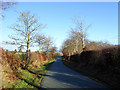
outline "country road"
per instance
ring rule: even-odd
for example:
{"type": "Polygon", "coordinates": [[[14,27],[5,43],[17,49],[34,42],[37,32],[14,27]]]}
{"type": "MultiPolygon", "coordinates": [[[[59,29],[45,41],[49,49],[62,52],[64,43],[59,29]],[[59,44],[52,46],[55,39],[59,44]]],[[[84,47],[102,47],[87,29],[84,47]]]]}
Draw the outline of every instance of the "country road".
{"type": "Polygon", "coordinates": [[[43,79],[41,85],[42,88],[107,88],[107,87],[97,82],[92,80],[87,77],[80,74],[72,70],[65,66],[62,62],[62,57],[59,56],[58,58],[57,56],[57,60],[51,65],[43,79]]]}

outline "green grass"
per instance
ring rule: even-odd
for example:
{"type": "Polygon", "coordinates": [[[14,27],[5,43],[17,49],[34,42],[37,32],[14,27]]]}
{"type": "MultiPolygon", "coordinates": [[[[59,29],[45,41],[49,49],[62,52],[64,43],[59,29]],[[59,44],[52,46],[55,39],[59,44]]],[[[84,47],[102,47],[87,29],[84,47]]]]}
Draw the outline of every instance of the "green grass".
{"type": "Polygon", "coordinates": [[[41,71],[45,70],[45,66],[41,66],[40,68],[33,69],[27,68],[31,71],[34,72],[41,71]]]}
{"type": "Polygon", "coordinates": [[[16,81],[12,84],[12,88],[40,88],[40,84],[42,80],[42,79],[44,76],[46,72],[49,67],[55,60],[56,59],[54,59],[50,61],[44,65],[39,68],[35,69],[32,69],[29,67],[26,69],[25,70],[21,68],[18,68],[18,69],[17,73],[18,77],[22,80],[16,81]]]}
{"type": "Polygon", "coordinates": [[[47,67],[48,66],[54,62],[56,60],[54,59],[50,61],[44,65],[42,66],[45,66],[46,69],[47,67]]]}
{"type": "Polygon", "coordinates": [[[20,81],[16,81],[13,83],[11,88],[35,88],[35,87],[30,85],[23,80],[18,80],[20,81]]]}
{"type": "Polygon", "coordinates": [[[22,55],[24,53],[16,53],[13,55],[22,55]]]}
{"type": "Polygon", "coordinates": [[[24,80],[28,83],[34,86],[39,87],[40,87],[41,78],[40,80],[41,77],[37,77],[37,75],[29,72],[30,71],[26,70],[21,69],[21,71],[19,68],[19,70],[21,74],[20,73],[19,78],[20,78],[24,80]]]}
{"type": "Polygon", "coordinates": [[[43,74],[50,65],[51,64],[56,60],[54,59],[50,61],[44,65],[39,68],[33,69],[30,67],[27,68],[28,71],[35,73],[39,71],[42,71],[39,73],[43,74]]]}

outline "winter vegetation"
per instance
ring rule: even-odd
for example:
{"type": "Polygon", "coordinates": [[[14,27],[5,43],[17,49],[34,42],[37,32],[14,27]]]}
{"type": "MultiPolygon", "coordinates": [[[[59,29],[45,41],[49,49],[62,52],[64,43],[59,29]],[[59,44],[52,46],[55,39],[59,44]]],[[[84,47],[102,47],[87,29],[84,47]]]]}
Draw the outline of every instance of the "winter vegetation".
{"type": "Polygon", "coordinates": [[[90,77],[94,78],[94,79],[103,83],[109,86],[110,87],[115,88],[119,88],[120,82],[120,76],[119,78],[120,72],[120,63],[119,59],[120,55],[120,46],[116,45],[112,45],[106,42],[105,43],[101,41],[101,42],[90,41],[86,38],[85,37],[83,33],[83,28],[82,26],[83,22],[78,20],[75,22],[79,23],[79,28],[77,23],[75,29],[71,29],[69,36],[69,37],[63,44],[62,49],[61,47],[61,51],[63,54],[63,60],[64,64],[73,69],[90,77]],[[83,42],[84,39],[84,44],[83,42]]]}
{"type": "MultiPolygon", "coordinates": [[[[30,11],[21,11],[23,12],[18,11],[17,13],[18,17],[16,23],[17,24],[11,25],[10,29],[15,33],[11,33],[8,37],[12,40],[10,41],[3,41],[3,47],[0,47],[0,67],[1,71],[0,80],[1,85],[0,88],[31,88],[40,89],[40,85],[43,78],[47,70],[51,64],[55,61],[57,56],[62,55],[63,55],[63,60],[62,60],[65,65],[76,71],[88,76],[89,77],[106,85],[113,88],[119,88],[120,84],[120,58],[119,60],[120,54],[120,46],[118,45],[113,45],[106,42],[100,41],[92,41],[87,38],[87,33],[89,29],[91,26],[91,24],[85,26],[83,20],[85,18],[74,18],[73,21],[73,26],[76,26],[74,27],[70,27],[69,33],[69,37],[64,41],[60,49],[61,53],[58,53],[57,50],[58,49],[54,44],[54,40],[50,37],[40,33],[42,29],[46,28],[46,24],[42,24],[35,14],[34,14],[30,11]],[[19,46],[15,50],[11,51],[7,49],[8,48],[3,49],[4,45],[10,45],[19,46]],[[33,52],[31,48],[32,47],[38,47],[38,50],[37,50],[33,52]]],[[[9,3],[0,2],[0,8],[4,11],[9,10],[12,6],[17,4],[18,3],[8,2],[9,3]]],[[[6,16],[1,13],[0,14],[3,18],[4,17],[6,16]]]]}
{"type": "MultiPolygon", "coordinates": [[[[18,22],[15,22],[17,23],[9,28],[15,32],[14,35],[12,32],[9,36],[9,39],[10,37],[11,41],[4,41],[3,44],[10,45],[17,45],[19,50],[15,49],[14,51],[4,50],[1,46],[0,50],[1,54],[0,61],[0,65],[2,66],[1,73],[2,74],[0,79],[2,79],[1,82],[2,83],[1,88],[33,88],[40,89],[40,87],[41,81],[46,72],[46,71],[50,64],[54,62],[59,53],[57,53],[57,47],[55,47],[51,37],[46,37],[43,35],[37,33],[42,29],[44,29],[46,25],[40,24],[39,21],[34,14],[31,14],[30,11],[26,11],[28,12],[17,12],[18,16],[18,22]],[[39,50],[35,51],[36,52],[31,52],[30,47],[34,47],[33,46],[39,47],[39,50]]],[[[5,10],[12,6],[15,3],[2,3],[0,6],[2,6],[2,9],[5,10]]]]}
{"type": "Polygon", "coordinates": [[[46,70],[49,66],[49,65],[55,61],[55,57],[57,56],[56,52],[53,56],[53,54],[49,54],[49,60],[46,56],[46,55],[40,53],[30,52],[30,61],[28,66],[26,68],[25,66],[27,58],[26,53],[21,53],[13,51],[5,51],[2,49],[1,48],[2,52],[2,56],[0,62],[2,66],[2,88],[36,88],[36,89],[40,88],[40,84],[43,77],[46,72],[46,70]]]}
{"type": "MultiPolygon", "coordinates": [[[[15,2],[6,2],[0,1],[0,9],[5,10],[3,11],[7,11],[9,8],[14,7],[12,6],[18,4],[15,2]]],[[[2,17],[5,17],[1,11],[0,14],[2,17]]]]}

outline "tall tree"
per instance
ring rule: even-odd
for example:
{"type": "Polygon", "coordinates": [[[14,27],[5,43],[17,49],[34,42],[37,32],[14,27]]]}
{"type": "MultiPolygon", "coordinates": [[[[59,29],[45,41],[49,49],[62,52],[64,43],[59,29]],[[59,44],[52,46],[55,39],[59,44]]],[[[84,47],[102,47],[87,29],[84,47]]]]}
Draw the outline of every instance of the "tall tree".
{"type": "Polygon", "coordinates": [[[82,16],[80,21],[79,18],[77,18],[73,19],[75,26],[75,28],[71,28],[71,30],[69,34],[69,39],[68,39],[64,42],[61,50],[64,55],[68,55],[69,56],[74,54],[75,53],[79,53],[83,51],[86,45],[86,43],[89,41],[86,39],[87,33],[88,28],[92,25],[89,25],[86,29],[83,25],[82,16]]]}
{"type": "Polygon", "coordinates": [[[50,38],[52,37],[47,37],[44,44],[45,46],[45,48],[48,55],[48,53],[50,48],[53,43],[52,39],[50,38]]]}
{"type": "Polygon", "coordinates": [[[78,52],[79,50],[79,44],[81,44],[81,38],[80,40],[81,36],[81,33],[79,31],[75,30],[72,28],[71,27],[70,36],[69,38],[71,39],[71,42],[73,46],[72,47],[74,46],[74,52],[78,52]]]}
{"type": "Polygon", "coordinates": [[[50,48],[50,52],[52,56],[52,59],[54,57],[56,52],[57,52],[57,48],[58,47],[54,46],[50,48]]]}
{"type": "Polygon", "coordinates": [[[26,65],[28,65],[29,61],[29,49],[31,45],[33,45],[35,38],[37,30],[40,30],[44,28],[44,25],[43,24],[39,24],[38,21],[39,20],[35,18],[35,15],[32,15],[29,11],[27,12],[22,12],[18,13],[19,17],[18,18],[18,23],[17,21],[16,25],[12,26],[11,29],[12,29],[17,33],[13,35],[8,36],[15,41],[13,42],[18,45],[22,45],[28,47],[26,48],[27,52],[26,50],[27,56],[27,61],[26,65]]]}
{"type": "Polygon", "coordinates": [[[39,54],[41,51],[41,47],[42,49],[45,43],[46,37],[43,35],[37,35],[36,38],[35,42],[38,43],[39,47],[39,54]]]}
{"type": "Polygon", "coordinates": [[[73,33],[76,34],[78,37],[78,34],[82,43],[82,49],[84,49],[85,45],[85,40],[87,35],[87,31],[91,25],[89,25],[85,28],[84,26],[83,28],[83,23],[82,18],[81,16],[81,20],[80,22],[79,18],[76,18],[73,20],[75,25],[76,25],[76,29],[78,33],[73,33]]]}
{"type": "Polygon", "coordinates": [[[64,55],[68,55],[69,56],[73,54],[74,52],[74,47],[75,49],[74,41],[73,43],[71,39],[67,39],[63,44],[62,48],[62,52],[64,55]]]}
{"type": "Polygon", "coordinates": [[[57,52],[57,48],[58,47],[54,46],[50,48],[50,52],[53,53],[57,52]]]}

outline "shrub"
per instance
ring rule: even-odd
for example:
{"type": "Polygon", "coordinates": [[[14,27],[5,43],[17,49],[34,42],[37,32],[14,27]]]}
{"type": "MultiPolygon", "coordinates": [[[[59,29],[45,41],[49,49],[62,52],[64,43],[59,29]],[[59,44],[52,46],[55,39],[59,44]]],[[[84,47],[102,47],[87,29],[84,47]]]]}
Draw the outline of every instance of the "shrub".
{"type": "MultiPolygon", "coordinates": [[[[116,67],[117,64],[117,68],[120,64],[120,59],[119,61],[120,54],[120,50],[119,46],[112,46],[114,47],[104,48],[100,50],[85,50],[80,54],[71,55],[70,57],[70,61],[72,62],[79,63],[80,66],[80,64],[87,65],[91,65],[102,69],[107,68],[112,68],[116,67]]],[[[64,56],[66,60],[67,59],[68,61],[68,56],[64,56]]]]}
{"type": "Polygon", "coordinates": [[[76,54],[71,56],[70,57],[70,62],[74,62],[78,63],[80,60],[80,54],[76,54]]]}

